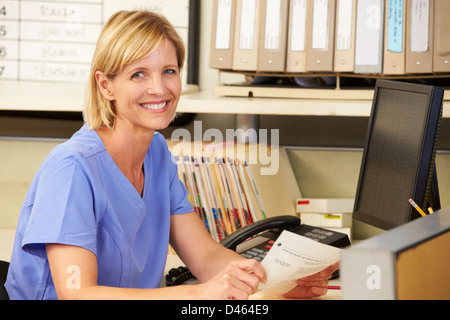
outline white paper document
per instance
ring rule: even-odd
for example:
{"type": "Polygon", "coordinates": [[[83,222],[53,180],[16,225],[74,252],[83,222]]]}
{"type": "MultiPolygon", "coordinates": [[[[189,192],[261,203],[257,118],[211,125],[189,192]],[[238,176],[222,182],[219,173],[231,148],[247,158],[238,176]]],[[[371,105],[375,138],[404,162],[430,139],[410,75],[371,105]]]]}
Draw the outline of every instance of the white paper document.
{"type": "Polygon", "coordinates": [[[264,290],[265,294],[276,295],[284,293],[295,287],[295,280],[303,278],[321,271],[336,262],[340,261],[341,249],[320,243],[306,237],[284,230],[275,242],[266,256],[261,263],[265,269],[267,274],[267,282],[259,285],[258,290],[264,290]]]}

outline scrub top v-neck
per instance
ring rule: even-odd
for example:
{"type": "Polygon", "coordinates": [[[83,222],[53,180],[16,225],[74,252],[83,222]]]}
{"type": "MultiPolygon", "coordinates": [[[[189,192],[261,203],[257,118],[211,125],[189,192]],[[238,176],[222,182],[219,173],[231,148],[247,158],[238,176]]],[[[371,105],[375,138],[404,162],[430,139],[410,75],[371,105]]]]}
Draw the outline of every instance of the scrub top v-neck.
{"type": "Polygon", "coordinates": [[[71,139],[55,148],[42,163],[30,187],[20,214],[8,276],[5,286],[11,299],[57,299],[46,255],[45,243],[57,243],[82,247],[94,253],[97,257],[98,271],[98,285],[137,288],[154,288],[160,285],[166,261],[169,238],[170,215],[188,213],[193,211],[184,186],[178,178],[176,164],[162,135],[156,131],[144,161],[144,188],[142,197],[117,166],[106,150],[98,134],[84,125],[71,139]]]}

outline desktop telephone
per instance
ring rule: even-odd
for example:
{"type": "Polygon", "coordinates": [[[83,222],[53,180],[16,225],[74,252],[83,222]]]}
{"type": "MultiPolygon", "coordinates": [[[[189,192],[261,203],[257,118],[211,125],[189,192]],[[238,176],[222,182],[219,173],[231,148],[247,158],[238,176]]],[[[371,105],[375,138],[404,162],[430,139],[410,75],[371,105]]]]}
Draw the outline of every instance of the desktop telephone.
{"type": "MultiPolygon", "coordinates": [[[[247,258],[252,258],[261,261],[270,249],[272,243],[276,240],[283,230],[287,230],[301,235],[322,243],[340,248],[348,247],[350,244],[349,238],[346,234],[317,227],[301,224],[301,220],[297,217],[293,216],[279,216],[265,219],[246,226],[235,232],[221,241],[222,245],[237,252],[247,258]]],[[[166,277],[166,285],[169,286],[177,285],[194,277],[187,267],[180,267],[171,269],[166,277]]],[[[335,271],[334,278],[338,276],[338,272],[335,271]]]]}

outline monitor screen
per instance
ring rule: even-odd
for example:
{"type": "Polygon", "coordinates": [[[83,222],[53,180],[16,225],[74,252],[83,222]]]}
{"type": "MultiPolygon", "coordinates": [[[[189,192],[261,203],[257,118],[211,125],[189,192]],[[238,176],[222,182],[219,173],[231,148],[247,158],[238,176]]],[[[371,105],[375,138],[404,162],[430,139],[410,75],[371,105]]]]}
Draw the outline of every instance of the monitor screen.
{"type": "MultiPolygon", "coordinates": [[[[436,146],[442,113],[443,90],[432,86],[385,80],[378,80],[375,87],[373,102],[355,201],[353,217],[358,220],[385,230],[401,225],[421,215],[411,205],[408,199],[413,199],[422,209],[426,210],[430,200],[432,183],[435,178],[435,162],[436,146]]],[[[435,209],[439,209],[440,204],[435,203],[435,209]]]]}

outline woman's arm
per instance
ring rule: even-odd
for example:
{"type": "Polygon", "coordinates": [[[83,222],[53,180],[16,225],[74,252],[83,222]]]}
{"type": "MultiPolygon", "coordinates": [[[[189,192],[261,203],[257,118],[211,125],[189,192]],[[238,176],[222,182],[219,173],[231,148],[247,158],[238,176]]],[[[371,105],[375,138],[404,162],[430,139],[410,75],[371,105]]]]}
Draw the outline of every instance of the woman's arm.
{"type": "Polygon", "coordinates": [[[245,299],[255,291],[261,281],[265,282],[266,278],[265,270],[256,260],[244,258],[235,252],[226,248],[214,240],[207,231],[203,223],[194,211],[188,214],[176,215],[171,216],[171,244],[179,256],[197,278],[202,284],[199,289],[203,299],[211,298],[220,299],[228,298],[245,299]]]}
{"type": "MultiPolygon", "coordinates": [[[[197,278],[206,284],[212,280],[216,281],[222,279],[243,287],[245,290],[242,292],[235,288],[236,295],[230,293],[230,291],[216,289],[216,292],[208,293],[212,296],[216,295],[220,300],[221,294],[230,297],[241,299],[245,299],[256,290],[258,285],[261,281],[265,282],[266,278],[265,272],[261,265],[253,259],[247,260],[233,251],[226,249],[212,238],[195,212],[185,215],[172,216],[171,221],[171,241],[172,245],[182,259],[197,278]],[[251,275],[248,280],[246,274],[251,275]],[[242,282],[248,286],[242,286],[242,282]]],[[[305,299],[325,295],[327,291],[328,280],[332,277],[333,272],[339,269],[339,263],[336,263],[316,274],[297,280],[297,286],[293,289],[282,296],[288,298],[292,298],[305,299]]]]}
{"type": "Polygon", "coordinates": [[[254,260],[248,260],[222,246],[212,239],[196,213],[176,216],[171,223],[171,238],[175,248],[181,253],[181,257],[198,277],[202,281],[211,280],[199,285],[191,285],[151,289],[135,289],[98,286],[97,281],[97,257],[90,251],[81,247],[59,244],[46,244],[46,250],[51,272],[57,295],[59,299],[134,299],[225,299],[230,298],[245,299],[255,291],[260,281],[265,275],[263,268],[254,260]]]}
{"type": "Polygon", "coordinates": [[[59,244],[46,244],[46,251],[55,288],[59,299],[109,299],[222,299],[231,298],[246,299],[256,288],[264,274],[262,267],[255,261],[245,259],[232,251],[226,249],[211,238],[197,215],[193,214],[176,216],[182,219],[173,219],[171,236],[175,246],[202,281],[212,279],[205,284],[180,286],[152,289],[135,289],[98,286],[97,281],[97,257],[90,251],[81,247],[59,244]]]}
{"type": "Polygon", "coordinates": [[[172,246],[183,261],[200,282],[204,282],[212,278],[225,268],[231,261],[238,260],[246,260],[236,252],[227,249],[213,239],[205,228],[204,224],[195,212],[186,214],[176,215],[171,216],[171,226],[170,241],[172,246]]]}
{"type": "MultiPolygon", "coordinates": [[[[185,285],[154,289],[133,289],[98,286],[97,281],[97,263],[96,256],[90,251],[80,247],[58,244],[47,244],[46,249],[55,288],[59,299],[100,299],[131,299],[135,300],[142,299],[247,299],[256,289],[261,281],[265,283],[266,277],[264,269],[256,260],[244,258],[232,251],[227,249],[212,239],[197,214],[194,212],[189,214],[171,216],[171,243],[181,258],[200,281],[200,285],[185,285]]],[[[337,269],[339,265],[334,265],[318,274],[298,281],[298,286],[284,296],[291,298],[306,298],[325,294],[323,290],[332,272],[337,269]]]]}
{"type": "Polygon", "coordinates": [[[106,300],[119,299],[123,300],[130,299],[134,300],[143,299],[195,299],[197,294],[194,286],[183,286],[153,289],[136,289],[120,288],[101,286],[97,285],[97,263],[96,256],[90,251],[80,247],[58,244],[47,244],[46,249],[54,284],[59,299],[77,300],[75,299],[87,300],[91,299],[100,300],[104,299],[106,300]]]}

